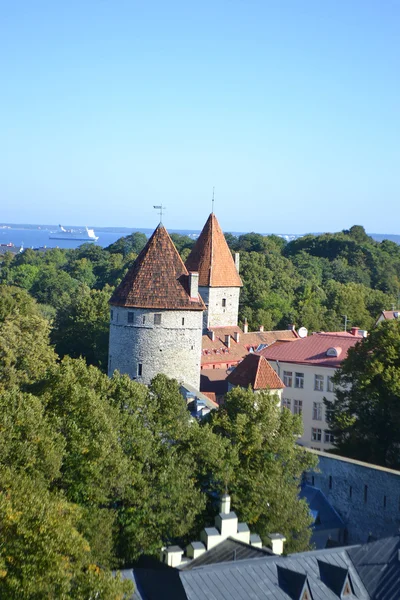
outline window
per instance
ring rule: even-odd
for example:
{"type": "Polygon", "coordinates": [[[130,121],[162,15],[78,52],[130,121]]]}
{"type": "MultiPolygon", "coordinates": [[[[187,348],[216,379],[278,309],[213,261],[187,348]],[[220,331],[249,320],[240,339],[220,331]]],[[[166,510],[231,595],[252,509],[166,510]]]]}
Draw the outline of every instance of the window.
{"type": "Polygon", "coordinates": [[[325,430],[324,433],[324,442],[327,443],[334,443],[334,436],[329,430],[325,430]]]}
{"type": "Polygon", "coordinates": [[[364,485],[364,503],[367,503],[368,497],[368,486],[366,485],[364,485]]]}
{"type": "Polygon", "coordinates": [[[333,392],[335,391],[335,387],[333,382],[332,380],[332,376],[327,376],[327,391],[329,392],[333,392]]]}
{"type": "Polygon", "coordinates": [[[222,300],[222,307],[226,307],[226,300],[224,297],[222,300]]]}
{"type": "Polygon", "coordinates": [[[332,476],[329,476],[329,489],[332,489],[332,476]]]}
{"type": "Polygon", "coordinates": [[[322,375],[315,375],[314,388],[317,391],[323,391],[324,389],[324,376],[322,375]]]}
{"type": "Polygon", "coordinates": [[[321,441],[322,435],[322,430],[319,428],[312,428],[312,430],[311,437],[312,441],[321,441]]]}
{"type": "Polygon", "coordinates": [[[314,486],[315,482],[314,474],[311,478],[311,485],[314,486]]]}
{"type": "Polygon", "coordinates": [[[291,411],[291,399],[288,399],[282,398],[282,408],[286,408],[291,411]]]}
{"type": "Polygon", "coordinates": [[[387,499],[386,495],[384,495],[383,500],[383,507],[386,508],[387,504],[387,499]]]}
{"type": "Polygon", "coordinates": [[[313,420],[322,420],[322,402],[313,402],[313,420]]]}
{"type": "Polygon", "coordinates": [[[144,315],[143,314],[142,320],[142,324],[145,324],[146,320],[146,316],[144,315]]]}
{"type": "Polygon", "coordinates": [[[138,376],[142,376],[142,363],[138,363],[138,367],[137,372],[138,376]]]}
{"type": "Polygon", "coordinates": [[[350,486],[349,489],[349,497],[352,498],[352,486],[350,486]]]}
{"type": "Polygon", "coordinates": [[[185,319],[183,316],[182,321],[182,325],[183,327],[185,323],[185,319]]]}
{"type": "Polygon", "coordinates": [[[296,371],[295,376],[295,388],[304,388],[304,373],[297,373],[296,371]]]}
{"type": "Polygon", "coordinates": [[[154,316],[154,324],[157,325],[161,324],[161,313],[155,313],[154,316]]]}
{"type": "Polygon", "coordinates": [[[292,372],[290,371],[284,371],[283,374],[283,381],[285,386],[288,387],[292,387],[292,372]]]}
{"type": "Polygon", "coordinates": [[[303,403],[302,400],[296,400],[295,398],[294,402],[293,413],[296,414],[301,415],[302,413],[302,407],[303,403]]]}
{"type": "Polygon", "coordinates": [[[113,319],[113,314],[114,314],[112,309],[111,308],[110,314],[110,318],[111,322],[113,319]]]}
{"type": "Polygon", "coordinates": [[[134,321],[134,313],[132,312],[128,312],[128,323],[132,324],[134,321]]]}

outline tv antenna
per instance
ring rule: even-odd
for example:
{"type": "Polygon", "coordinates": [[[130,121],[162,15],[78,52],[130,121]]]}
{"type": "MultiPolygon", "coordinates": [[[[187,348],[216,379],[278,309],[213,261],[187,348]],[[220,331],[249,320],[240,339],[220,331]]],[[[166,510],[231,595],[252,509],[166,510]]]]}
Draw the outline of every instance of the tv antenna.
{"type": "Polygon", "coordinates": [[[214,193],[215,187],[213,186],[212,202],[212,213],[214,213],[214,206],[215,198],[214,193]]]}
{"type": "Polygon", "coordinates": [[[162,224],[162,219],[163,213],[166,209],[167,208],[161,205],[153,205],[153,208],[158,210],[159,211],[160,219],[160,224],[162,224]]]}
{"type": "Polygon", "coordinates": [[[342,315],[342,316],[344,319],[344,327],[345,332],[347,332],[347,328],[348,322],[349,320],[347,315],[342,315]]]}

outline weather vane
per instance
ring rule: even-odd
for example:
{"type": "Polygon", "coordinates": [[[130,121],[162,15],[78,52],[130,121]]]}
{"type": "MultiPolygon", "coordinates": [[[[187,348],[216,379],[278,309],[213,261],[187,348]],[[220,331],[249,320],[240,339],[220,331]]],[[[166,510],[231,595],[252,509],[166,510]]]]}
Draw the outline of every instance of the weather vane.
{"type": "Polygon", "coordinates": [[[153,205],[153,208],[158,210],[159,211],[160,219],[160,223],[162,223],[162,221],[163,211],[167,208],[161,205],[153,205]]]}
{"type": "Polygon", "coordinates": [[[212,203],[212,213],[214,213],[214,204],[215,200],[214,193],[215,187],[213,187],[212,203]]]}

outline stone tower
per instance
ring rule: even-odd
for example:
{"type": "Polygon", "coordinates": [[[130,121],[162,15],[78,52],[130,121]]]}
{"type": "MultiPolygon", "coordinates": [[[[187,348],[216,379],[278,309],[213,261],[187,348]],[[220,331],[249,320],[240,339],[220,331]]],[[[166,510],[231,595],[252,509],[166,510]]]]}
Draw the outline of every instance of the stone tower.
{"type": "Polygon", "coordinates": [[[155,375],[162,373],[199,389],[201,352],[202,318],[205,307],[198,290],[198,273],[188,273],[166,229],[160,224],[155,231],[129,271],[115,291],[110,301],[110,328],[108,372],[110,376],[116,369],[145,384],[149,384],[155,375]]]}
{"type": "Polygon", "coordinates": [[[204,314],[203,325],[204,330],[215,327],[232,326],[238,325],[239,296],[242,283],[238,271],[239,255],[237,254],[234,261],[230,250],[215,215],[211,213],[185,264],[188,271],[195,271],[199,273],[199,290],[207,309],[204,314]]]}

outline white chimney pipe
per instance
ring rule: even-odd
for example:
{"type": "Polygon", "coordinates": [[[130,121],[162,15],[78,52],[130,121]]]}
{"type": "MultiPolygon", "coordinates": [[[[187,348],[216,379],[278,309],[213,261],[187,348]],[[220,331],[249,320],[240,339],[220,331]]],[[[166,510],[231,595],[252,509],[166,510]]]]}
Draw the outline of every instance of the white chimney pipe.
{"type": "Polygon", "coordinates": [[[240,256],[239,252],[236,252],[234,256],[235,264],[236,269],[239,274],[240,264],[240,256]]]}
{"type": "Polygon", "coordinates": [[[266,536],[269,541],[272,549],[272,552],[277,555],[282,555],[283,551],[283,545],[285,541],[286,543],[286,539],[282,534],[276,533],[270,533],[266,536]]]}
{"type": "Polygon", "coordinates": [[[224,494],[221,498],[220,503],[220,513],[225,514],[229,514],[230,512],[231,499],[229,495],[228,494],[224,494]]]}
{"type": "Polygon", "coordinates": [[[259,330],[260,332],[264,332],[264,326],[262,325],[260,325],[259,330]]]}
{"type": "Polygon", "coordinates": [[[248,332],[248,323],[246,318],[245,318],[243,327],[243,331],[246,335],[248,332]]]}
{"type": "Polygon", "coordinates": [[[198,298],[198,291],[199,273],[197,272],[190,272],[189,275],[189,288],[190,298],[198,298]]]}

